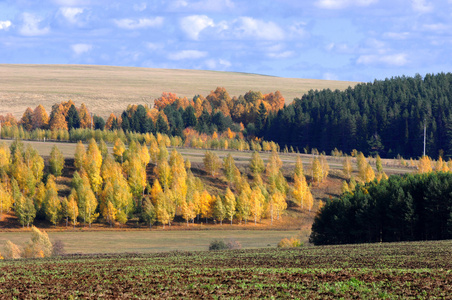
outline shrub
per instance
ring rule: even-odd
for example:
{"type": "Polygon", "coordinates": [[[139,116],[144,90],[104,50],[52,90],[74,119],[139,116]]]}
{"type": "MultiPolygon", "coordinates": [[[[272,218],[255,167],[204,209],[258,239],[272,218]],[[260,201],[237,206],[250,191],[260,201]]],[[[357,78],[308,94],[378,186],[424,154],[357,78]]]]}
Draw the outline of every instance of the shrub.
{"type": "Polygon", "coordinates": [[[232,239],[228,241],[227,245],[227,249],[231,250],[235,250],[243,248],[242,247],[241,243],[239,241],[233,240],[232,239]]]}
{"type": "Polygon", "coordinates": [[[209,251],[224,250],[228,249],[228,247],[224,241],[222,240],[215,240],[211,242],[209,246],[209,251]]]}
{"type": "Polygon", "coordinates": [[[65,247],[64,243],[60,240],[56,240],[53,245],[52,250],[52,256],[60,256],[65,254],[65,250],[64,247],[65,247]]]}
{"type": "Polygon", "coordinates": [[[43,257],[47,257],[51,256],[52,252],[52,245],[46,232],[44,231],[41,232],[39,229],[33,226],[32,229],[32,236],[30,241],[26,245],[24,251],[24,257],[33,258],[43,257]]]}
{"type": "Polygon", "coordinates": [[[293,237],[289,239],[288,238],[284,238],[278,243],[277,247],[280,248],[289,248],[300,247],[303,245],[299,239],[293,237]]]}
{"type": "Polygon", "coordinates": [[[8,240],[5,246],[4,257],[8,259],[17,259],[21,257],[21,252],[18,246],[8,240]]]}

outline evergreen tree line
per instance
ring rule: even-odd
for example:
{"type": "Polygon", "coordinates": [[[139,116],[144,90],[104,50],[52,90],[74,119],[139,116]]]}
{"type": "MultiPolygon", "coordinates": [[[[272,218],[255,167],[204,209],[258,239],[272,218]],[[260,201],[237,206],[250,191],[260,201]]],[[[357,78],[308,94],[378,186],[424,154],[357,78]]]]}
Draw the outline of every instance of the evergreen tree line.
{"type": "Polygon", "coordinates": [[[412,77],[400,77],[360,84],[344,91],[334,90],[310,91],[283,109],[269,114],[263,127],[258,134],[267,140],[272,140],[281,145],[290,145],[301,150],[303,148],[315,148],[328,153],[336,147],[341,150],[350,153],[354,148],[367,154],[379,154],[383,157],[394,157],[399,154],[406,157],[420,157],[423,152],[424,123],[427,130],[427,140],[426,155],[437,157],[441,150],[448,156],[452,155],[452,73],[441,73],[436,75],[427,74],[424,78],[419,75],[412,77]]]}
{"type": "Polygon", "coordinates": [[[422,174],[399,176],[391,176],[386,180],[374,181],[363,185],[358,185],[354,191],[345,193],[338,199],[332,201],[324,206],[316,217],[312,227],[310,241],[317,245],[359,243],[452,239],[452,174],[448,172],[430,172],[422,174]]]}

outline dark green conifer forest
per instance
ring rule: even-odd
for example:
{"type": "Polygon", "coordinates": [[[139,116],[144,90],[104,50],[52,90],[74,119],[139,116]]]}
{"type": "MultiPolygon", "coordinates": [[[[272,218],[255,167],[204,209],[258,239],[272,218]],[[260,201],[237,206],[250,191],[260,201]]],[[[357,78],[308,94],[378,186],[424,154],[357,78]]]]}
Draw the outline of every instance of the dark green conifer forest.
{"type": "Polygon", "coordinates": [[[372,83],[364,83],[343,91],[335,90],[311,91],[277,112],[270,113],[263,128],[259,134],[267,140],[273,140],[282,146],[287,145],[301,150],[305,148],[316,148],[327,153],[336,148],[348,153],[355,148],[369,155],[378,153],[383,157],[395,157],[399,154],[405,157],[420,157],[423,152],[424,123],[426,125],[427,155],[437,157],[440,150],[443,150],[446,157],[452,155],[452,87],[452,73],[434,75],[407,77],[396,77],[384,80],[376,80],[372,83]]]}

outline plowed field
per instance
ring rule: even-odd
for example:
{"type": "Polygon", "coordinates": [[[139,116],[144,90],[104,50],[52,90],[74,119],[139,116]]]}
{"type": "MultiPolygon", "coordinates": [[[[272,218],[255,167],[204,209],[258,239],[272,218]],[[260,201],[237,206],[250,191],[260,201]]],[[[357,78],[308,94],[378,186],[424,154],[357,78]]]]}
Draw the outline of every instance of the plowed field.
{"type": "Polygon", "coordinates": [[[189,299],[248,298],[301,298],[390,299],[397,298],[408,299],[431,298],[452,299],[452,241],[428,242],[311,247],[285,250],[275,249],[218,251],[212,252],[172,252],[152,254],[100,255],[73,255],[59,258],[7,261],[0,262],[0,298],[35,299],[96,299],[100,298],[113,299],[136,298],[140,299],[159,298],[189,299]]]}

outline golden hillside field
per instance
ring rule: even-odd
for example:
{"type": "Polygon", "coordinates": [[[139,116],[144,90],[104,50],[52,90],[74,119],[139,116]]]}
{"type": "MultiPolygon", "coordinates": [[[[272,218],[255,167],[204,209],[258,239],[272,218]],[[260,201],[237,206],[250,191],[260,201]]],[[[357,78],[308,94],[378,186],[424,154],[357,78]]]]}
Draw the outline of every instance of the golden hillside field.
{"type": "Polygon", "coordinates": [[[231,96],[237,96],[242,95],[251,90],[267,93],[279,90],[286,99],[286,103],[290,103],[294,98],[299,97],[311,89],[343,89],[358,84],[354,82],[287,78],[241,73],[196,70],[156,69],[147,68],[77,65],[20,65],[0,64],[0,116],[11,112],[19,119],[27,107],[35,108],[39,104],[43,104],[49,114],[53,104],[72,99],[78,106],[84,102],[92,112],[105,118],[111,113],[121,113],[130,104],[145,104],[152,105],[154,99],[159,97],[162,92],[172,92],[180,96],[186,96],[190,98],[198,94],[206,96],[218,86],[225,87],[231,96]]]}

